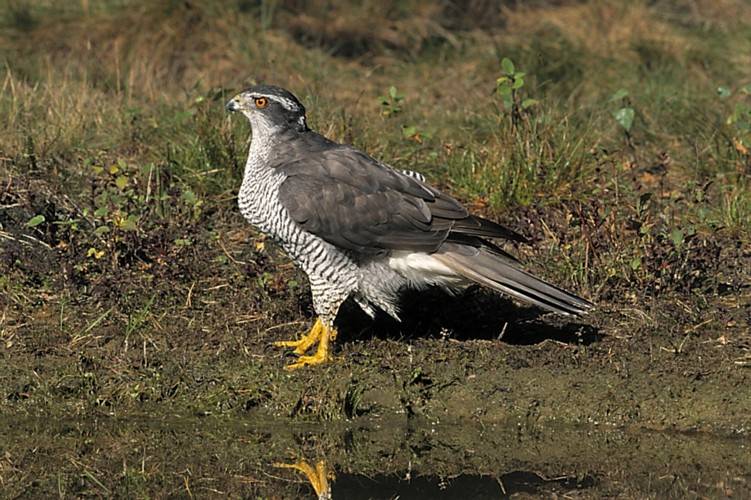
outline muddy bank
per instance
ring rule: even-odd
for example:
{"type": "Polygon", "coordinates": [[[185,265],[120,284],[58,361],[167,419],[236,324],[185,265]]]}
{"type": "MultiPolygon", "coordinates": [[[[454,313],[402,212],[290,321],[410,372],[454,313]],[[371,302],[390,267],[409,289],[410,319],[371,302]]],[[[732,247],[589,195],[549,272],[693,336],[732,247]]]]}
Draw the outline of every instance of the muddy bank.
{"type": "MultiPolygon", "coordinates": [[[[496,498],[502,493],[536,496],[625,497],[747,496],[751,494],[747,440],[751,426],[751,384],[748,357],[749,289],[739,286],[706,293],[665,294],[646,302],[604,301],[586,321],[566,322],[475,289],[455,298],[433,293],[405,297],[403,324],[380,317],[373,322],[350,306],[343,310],[333,363],[288,374],[283,367],[295,359],[271,342],[293,337],[308,326],[312,316],[304,278],[272,249],[261,249],[251,234],[228,226],[226,239],[207,240],[178,258],[88,275],[80,282],[62,252],[34,243],[4,245],[2,348],[0,352],[0,479],[8,496],[250,496],[292,498],[313,494],[303,475],[273,464],[322,461],[333,475],[333,498],[393,498],[454,498],[471,490],[476,498],[496,498]],[[207,259],[221,252],[233,259],[207,259]]],[[[733,279],[742,280],[748,257],[738,253],[733,279]]]]}
{"type": "MultiPolygon", "coordinates": [[[[28,242],[10,242],[3,246],[3,347],[0,351],[0,408],[5,415],[91,416],[106,415],[121,417],[146,412],[157,415],[247,415],[310,421],[340,421],[358,417],[385,418],[408,415],[438,422],[448,419],[486,424],[555,423],[744,434],[751,430],[751,371],[749,367],[751,291],[742,285],[700,293],[667,293],[643,301],[601,300],[595,313],[578,322],[567,322],[476,289],[456,298],[433,292],[405,297],[403,324],[380,317],[373,322],[349,305],[341,314],[333,363],[319,368],[289,373],[282,368],[295,359],[272,342],[295,337],[312,322],[312,310],[305,280],[273,247],[264,249],[240,222],[216,231],[226,236],[199,239],[189,252],[148,264],[121,266],[114,272],[88,272],[84,280],[67,259],[66,251],[28,242]]],[[[715,280],[742,282],[751,266],[748,255],[727,253],[732,279],[716,275],[715,280]]]]}

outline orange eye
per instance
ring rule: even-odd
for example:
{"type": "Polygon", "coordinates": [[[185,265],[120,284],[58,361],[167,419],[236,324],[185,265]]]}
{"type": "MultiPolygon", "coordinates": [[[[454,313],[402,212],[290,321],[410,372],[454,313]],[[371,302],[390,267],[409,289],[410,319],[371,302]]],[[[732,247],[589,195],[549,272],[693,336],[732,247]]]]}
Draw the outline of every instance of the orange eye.
{"type": "Polygon", "coordinates": [[[256,107],[261,109],[266,107],[268,105],[268,101],[265,97],[261,97],[259,98],[255,98],[254,102],[255,102],[256,107]]]}

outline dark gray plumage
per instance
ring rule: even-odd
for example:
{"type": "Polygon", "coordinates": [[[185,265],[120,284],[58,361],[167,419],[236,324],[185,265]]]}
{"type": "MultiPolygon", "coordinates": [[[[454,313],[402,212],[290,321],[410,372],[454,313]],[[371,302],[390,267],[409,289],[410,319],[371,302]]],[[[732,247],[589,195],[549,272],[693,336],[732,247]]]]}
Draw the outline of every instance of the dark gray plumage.
{"type": "MultiPolygon", "coordinates": [[[[396,170],[351,147],[335,143],[310,130],[306,124],[304,107],[294,95],[279,87],[257,86],[245,91],[228,102],[228,109],[243,112],[251,122],[253,137],[239,200],[241,210],[249,221],[278,240],[310,278],[314,302],[324,328],[331,326],[342,301],[351,295],[370,315],[376,306],[398,318],[398,293],[404,288],[434,285],[454,289],[474,282],[487,286],[550,311],[572,315],[584,314],[593,306],[589,302],[533,276],[520,268],[518,261],[489,240],[498,239],[525,242],[521,235],[496,223],[470,214],[458,201],[425,183],[421,176],[396,170]]],[[[304,339],[283,345],[306,346],[312,332],[304,339]]],[[[316,363],[300,358],[303,365],[316,363]]]]}
{"type": "Polygon", "coordinates": [[[279,190],[279,198],[294,220],[304,228],[338,247],[364,254],[383,254],[390,250],[406,250],[432,253],[438,251],[444,242],[460,238],[465,243],[483,244],[479,237],[502,238],[517,241],[525,241],[522,236],[493,222],[470,215],[459,202],[415,179],[379,163],[363,153],[350,147],[331,144],[325,148],[279,166],[278,169],[287,175],[279,190]],[[315,193],[315,196],[305,196],[301,193],[315,193]]]}

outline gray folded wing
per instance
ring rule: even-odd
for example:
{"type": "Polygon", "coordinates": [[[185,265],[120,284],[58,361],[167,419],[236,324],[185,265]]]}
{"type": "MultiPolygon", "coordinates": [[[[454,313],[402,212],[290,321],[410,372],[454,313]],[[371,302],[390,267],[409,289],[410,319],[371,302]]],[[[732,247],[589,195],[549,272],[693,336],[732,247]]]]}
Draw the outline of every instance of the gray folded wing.
{"type": "Polygon", "coordinates": [[[341,248],[365,254],[376,254],[391,250],[434,252],[446,241],[455,241],[475,246],[485,245],[494,246],[481,238],[501,238],[518,241],[525,241],[522,236],[491,221],[470,215],[459,202],[413,177],[391,169],[352,147],[339,146],[321,150],[276,167],[287,175],[279,189],[279,199],[294,220],[306,230],[341,248]]]}

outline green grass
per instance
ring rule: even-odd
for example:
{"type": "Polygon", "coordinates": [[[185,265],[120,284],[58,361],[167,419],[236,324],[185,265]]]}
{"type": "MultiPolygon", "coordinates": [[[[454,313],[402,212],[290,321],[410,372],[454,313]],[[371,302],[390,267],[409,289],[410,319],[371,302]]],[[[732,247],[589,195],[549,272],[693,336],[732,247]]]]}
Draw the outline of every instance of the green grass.
{"type": "MultiPolygon", "coordinates": [[[[347,139],[387,160],[425,168],[436,164],[438,178],[455,186],[466,200],[483,199],[494,210],[558,199],[566,192],[572,197],[591,196],[599,175],[592,150],[606,149],[613,162],[647,168],[663,150],[673,159],[668,179],[676,185],[724,176],[711,202],[722,209],[721,222],[747,230],[747,201],[725,203],[725,192],[746,198],[743,178],[750,159],[732,146],[738,131],[725,123],[732,109],[715,95],[717,86],[741,87],[751,76],[750,70],[737,62],[748,46],[748,26],[727,21],[707,28],[692,26],[692,13],[677,14],[670,3],[651,8],[641,3],[572,4],[546,12],[532,30],[522,30],[537,13],[520,9],[508,15],[519,26],[491,32],[470,31],[417,41],[418,51],[376,46],[368,52],[391,63],[387,66],[365,62],[360,65],[330,54],[331,46],[304,48],[296,44],[295,15],[282,4],[276,11],[252,7],[238,13],[207,3],[186,8],[178,2],[129,2],[126,11],[118,7],[124,2],[103,2],[57,7],[53,4],[9,3],[6,9],[3,49],[2,146],[6,158],[46,163],[64,162],[62,169],[86,176],[74,161],[106,157],[142,164],[168,161],[179,183],[200,194],[226,194],[236,188],[248,128],[229,123],[220,106],[226,97],[252,79],[284,83],[307,99],[314,126],[338,139],[347,139]],[[513,126],[493,90],[501,56],[509,56],[527,76],[525,94],[541,102],[524,116],[522,126],[513,126]],[[619,89],[626,89],[636,114],[629,148],[611,115],[615,106],[608,98],[619,89]],[[377,96],[393,83],[406,95],[402,112],[386,118],[379,115],[377,96]],[[564,24],[568,16],[599,21],[599,30],[589,35],[576,23],[564,24]],[[201,27],[191,47],[182,49],[180,39],[195,25],[201,27]],[[403,135],[404,126],[420,131],[421,145],[403,135]],[[609,17],[611,13],[633,22],[633,28],[609,17]],[[459,146],[449,154],[442,145],[459,146]]],[[[393,6],[385,13],[403,20],[415,18],[393,6]]],[[[351,42],[342,35],[339,46],[351,42]]]]}

